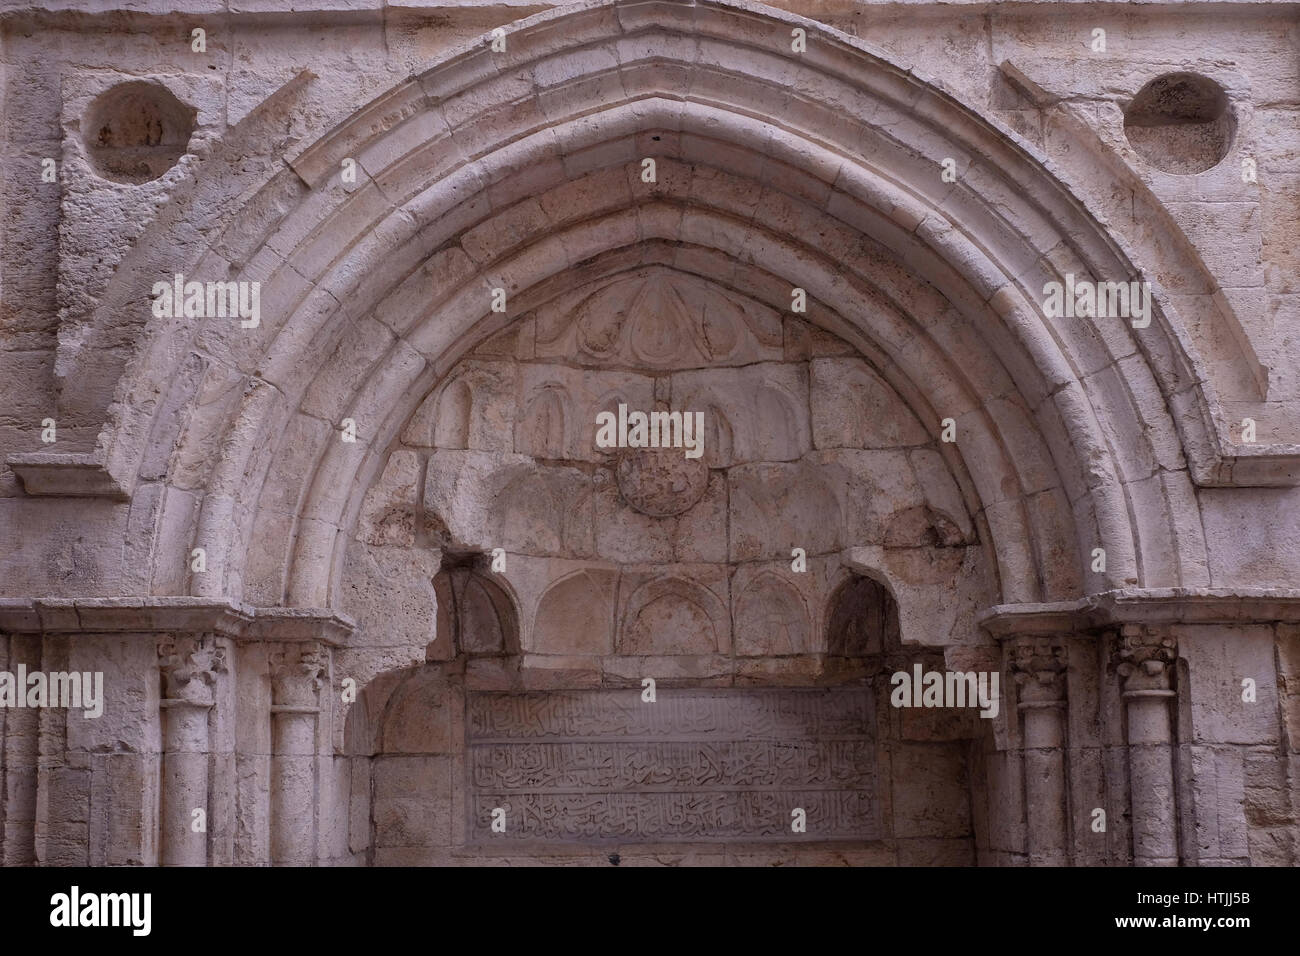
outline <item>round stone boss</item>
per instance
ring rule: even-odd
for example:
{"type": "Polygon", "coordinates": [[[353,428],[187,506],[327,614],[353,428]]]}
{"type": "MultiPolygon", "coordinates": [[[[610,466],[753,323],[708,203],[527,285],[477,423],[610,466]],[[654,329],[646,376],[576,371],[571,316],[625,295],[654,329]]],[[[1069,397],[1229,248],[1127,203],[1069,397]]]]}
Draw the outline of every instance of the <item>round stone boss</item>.
{"type": "Polygon", "coordinates": [[[621,494],[634,510],[652,517],[667,517],[684,513],[697,503],[706,491],[708,484],[708,469],[702,459],[689,459],[677,448],[644,449],[630,451],[619,456],[615,469],[616,480],[621,494]]]}

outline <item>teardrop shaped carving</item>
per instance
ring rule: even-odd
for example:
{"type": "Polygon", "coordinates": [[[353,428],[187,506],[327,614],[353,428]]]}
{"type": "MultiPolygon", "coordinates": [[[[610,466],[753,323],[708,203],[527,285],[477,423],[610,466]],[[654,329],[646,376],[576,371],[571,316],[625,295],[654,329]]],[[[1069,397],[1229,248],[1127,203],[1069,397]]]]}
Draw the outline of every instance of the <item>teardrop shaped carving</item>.
{"type": "MultiPolygon", "coordinates": [[[[746,303],[713,283],[700,278],[666,270],[650,269],[615,279],[584,296],[572,306],[573,345],[583,355],[604,360],[619,360],[649,368],[693,368],[719,363],[741,363],[782,358],[782,338],[780,317],[756,303],[746,303]]],[[[544,351],[562,351],[568,318],[544,315],[539,321],[539,344],[544,351]]]]}

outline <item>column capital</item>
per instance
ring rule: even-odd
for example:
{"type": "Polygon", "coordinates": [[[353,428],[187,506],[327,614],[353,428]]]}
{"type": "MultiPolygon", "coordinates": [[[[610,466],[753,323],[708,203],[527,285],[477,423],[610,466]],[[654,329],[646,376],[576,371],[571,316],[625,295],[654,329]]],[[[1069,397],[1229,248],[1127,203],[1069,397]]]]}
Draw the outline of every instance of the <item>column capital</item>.
{"type": "Polygon", "coordinates": [[[164,684],[164,701],[210,708],[214,702],[213,688],[217,674],[226,671],[225,651],[212,634],[198,635],[168,634],[160,637],[157,642],[160,670],[164,684]]]}
{"type": "Polygon", "coordinates": [[[272,702],[274,708],[315,711],[319,705],[318,695],[328,673],[329,662],[327,646],[317,641],[287,642],[274,645],[270,657],[273,697],[272,702]]]}
{"type": "Polygon", "coordinates": [[[1173,696],[1173,665],[1177,655],[1177,642],[1175,637],[1166,630],[1137,625],[1124,625],[1120,632],[1115,651],[1117,670],[1123,681],[1124,696],[1173,696]]]}
{"type": "Polygon", "coordinates": [[[1066,697],[1065,675],[1068,663],[1068,646],[1063,636],[1023,635],[1009,639],[1006,643],[1010,656],[1009,667],[1012,676],[1019,688],[1019,708],[1023,709],[1063,704],[1066,697]]]}

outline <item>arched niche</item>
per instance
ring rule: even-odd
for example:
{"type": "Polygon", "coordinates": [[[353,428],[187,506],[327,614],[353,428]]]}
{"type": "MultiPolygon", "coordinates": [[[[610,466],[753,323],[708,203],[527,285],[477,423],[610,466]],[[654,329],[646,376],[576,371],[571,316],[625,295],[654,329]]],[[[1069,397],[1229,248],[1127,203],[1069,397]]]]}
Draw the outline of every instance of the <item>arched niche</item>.
{"type": "Polygon", "coordinates": [[[614,604],[617,575],[609,571],[592,569],[574,573],[550,586],[539,601],[531,633],[531,651],[541,654],[602,656],[612,651],[614,604]]]}
{"type": "Polygon", "coordinates": [[[460,566],[444,567],[434,578],[434,587],[438,602],[439,641],[442,641],[444,627],[454,653],[472,656],[501,657],[516,655],[520,652],[520,633],[514,601],[504,588],[476,566],[460,566]]]}
{"type": "Polygon", "coordinates": [[[623,655],[709,655],[729,652],[731,639],[727,610],[717,594],[707,587],[681,577],[661,576],[648,581],[634,592],[625,610],[618,634],[616,648],[623,655]]]}
{"type": "Polygon", "coordinates": [[[897,605],[885,586],[864,575],[849,575],[836,589],[829,600],[826,616],[826,646],[828,658],[855,658],[883,654],[888,647],[895,647],[899,644],[898,613],[897,605]]]}
{"type": "Polygon", "coordinates": [[[814,652],[812,620],[804,599],[791,583],[770,572],[755,575],[742,590],[737,601],[734,622],[735,653],[739,656],[774,657],[808,654],[814,652]]]}
{"type": "Polygon", "coordinates": [[[439,402],[433,437],[433,446],[437,448],[464,449],[469,448],[471,420],[473,408],[472,394],[469,383],[463,378],[457,378],[445,388],[439,402]]]}

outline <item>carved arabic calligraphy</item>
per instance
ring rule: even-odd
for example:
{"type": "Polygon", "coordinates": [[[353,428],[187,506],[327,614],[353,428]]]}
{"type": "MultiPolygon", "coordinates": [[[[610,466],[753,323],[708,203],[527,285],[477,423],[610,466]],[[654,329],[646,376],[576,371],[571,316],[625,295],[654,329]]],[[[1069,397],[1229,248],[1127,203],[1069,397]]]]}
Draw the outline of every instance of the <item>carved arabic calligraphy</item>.
{"type": "Polygon", "coordinates": [[[807,812],[807,840],[866,840],[880,837],[875,788],[874,706],[868,688],[833,689],[721,689],[661,691],[656,703],[643,703],[637,690],[470,694],[467,713],[468,806],[470,839],[551,842],[653,842],[791,839],[790,811],[799,806],[807,812]],[[506,808],[508,824],[504,833],[489,832],[494,807],[506,808]]]}

